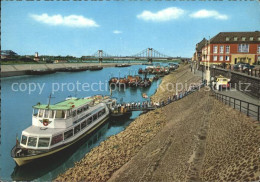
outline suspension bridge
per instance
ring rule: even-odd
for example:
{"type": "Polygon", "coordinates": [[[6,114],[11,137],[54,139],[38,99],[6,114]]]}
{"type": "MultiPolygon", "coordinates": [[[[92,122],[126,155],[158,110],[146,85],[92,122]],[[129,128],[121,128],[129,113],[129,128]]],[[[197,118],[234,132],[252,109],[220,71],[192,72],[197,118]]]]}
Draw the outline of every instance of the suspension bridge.
{"type": "Polygon", "coordinates": [[[97,60],[100,62],[102,62],[104,60],[139,60],[144,61],[153,62],[153,60],[181,60],[186,61],[184,60],[188,60],[191,58],[178,57],[174,57],[166,55],[152,48],[147,48],[136,54],[129,56],[114,56],[110,54],[109,54],[103,50],[99,50],[92,55],[90,56],[83,56],[84,58],[82,59],[87,60],[97,60]]]}

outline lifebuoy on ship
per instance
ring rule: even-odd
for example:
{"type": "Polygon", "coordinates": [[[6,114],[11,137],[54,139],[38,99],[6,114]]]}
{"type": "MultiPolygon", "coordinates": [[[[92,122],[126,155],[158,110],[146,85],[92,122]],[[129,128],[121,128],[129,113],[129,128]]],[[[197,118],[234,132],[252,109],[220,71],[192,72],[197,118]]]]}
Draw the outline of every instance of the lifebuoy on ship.
{"type": "Polygon", "coordinates": [[[44,126],[48,126],[49,122],[49,120],[48,119],[44,119],[42,123],[43,123],[44,126]]]}

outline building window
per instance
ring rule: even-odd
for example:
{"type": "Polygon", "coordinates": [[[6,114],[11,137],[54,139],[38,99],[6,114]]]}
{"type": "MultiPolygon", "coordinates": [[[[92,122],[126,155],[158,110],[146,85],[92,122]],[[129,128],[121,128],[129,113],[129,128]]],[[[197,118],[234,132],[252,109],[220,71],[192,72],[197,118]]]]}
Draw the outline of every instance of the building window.
{"type": "Polygon", "coordinates": [[[227,61],[231,60],[230,59],[230,56],[226,56],[225,59],[227,61]]]}
{"type": "Polygon", "coordinates": [[[242,37],[242,41],[245,41],[246,39],[246,37],[242,37]]]}
{"type": "Polygon", "coordinates": [[[226,53],[230,53],[230,46],[226,46],[226,53]]]}
{"type": "Polygon", "coordinates": [[[258,41],[260,41],[260,37],[258,37],[258,41]]]}
{"type": "Polygon", "coordinates": [[[223,56],[220,56],[220,61],[223,61],[223,56]]]}
{"type": "Polygon", "coordinates": [[[249,52],[249,45],[247,44],[239,44],[238,47],[238,52],[249,52]]]}
{"type": "Polygon", "coordinates": [[[229,37],[226,37],[226,41],[229,41],[229,37]]]}
{"type": "Polygon", "coordinates": [[[224,46],[220,46],[220,53],[224,53],[224,46]]]}
{"type": "Polygon", "coordinates": [[[250,37],[250,41],[253,41],[255,39],[252,37],[250,37]]]}
{"type": "Polygon", "coordinates": [[[236,37],[234,37],[234,41],[237,41],[238,38],[236,37]]]}
{"type": "Polygon", "coordinates": [[[218,46],[214,46],[213,49],[213,53],[217,53],[218,51],[218,46]]]}
{"type": "Polygon", "coordinates": [[[217,56],[213,56],[213,61],[217,61],[217,56]]]}
{"type": "Polygon", "coordinates": [[[260,45],[258,45],[258,53],[260,53],[260,45]]]}

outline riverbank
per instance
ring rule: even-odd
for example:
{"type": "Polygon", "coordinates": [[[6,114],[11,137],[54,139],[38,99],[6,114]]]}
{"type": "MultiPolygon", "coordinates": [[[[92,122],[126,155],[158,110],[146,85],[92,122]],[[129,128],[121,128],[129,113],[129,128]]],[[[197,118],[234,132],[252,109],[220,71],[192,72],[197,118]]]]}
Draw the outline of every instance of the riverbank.
{"type": "MultiPolygon", "coordinates": [[[[105,181],[109,179],[113,173],[130,160],[133,156],[137,154],[143,146],[147,143],[165,126],[166,122],[166,116],[162,108],[156,110],[140,116],[134,121],[123,131],[117,135],[111,137],[89,152],[82,160],[75,164],[75,166],[59,176],[56,180],[59,181],[67,181],[74,180],[78,181],[82,180],[91,181],[105,181]]],[[[169,75],[165,76],[161,84],[163,89],[165,85],[167,80],[169,81],[174,75],[179,75],[187,72],[187,68],[181,66],[179,69],[169,75]]],[[[153,98],[157,98],[158,101],[161,96],[162,92],[159,88],[153,97],[153,98]]],[[[186,78],[180,78],[184,80],[186,78]]],[[[179,76],[176,77],[180,79],[179,76]]]]}
{"type": "MultiPolygon", "coordinates": [[[[233,109],[214,99],[205,88],[169,105],[142,115],[130,124],[123,132],[109,138],[91,151],[80,161],[75,166],[59,176],[56,181],[125,181],[180,181],[199,180],[204,181],[221,180],[228,181],[247,180],[251,181],[259,177],[260,160],[259,156],[260,136],[259,131],[253,123],[253,120],[233,109]]],[[[189,65],[180,68],[169,75],[164,77],[162,82],[156,93],[151,99],[155,101],[165,100],[174,93],[176,89],[166,89],[169,85],[169,81],[173,85],[180,83],[186,84],[200,82],[201,78],[193,75],[189,70],[189,65]]]]}
{"type": "MultiPolygon", "coordinates": [[[[260,155],[259,153],[260,139],[259,125],[256,125],[254,120],[224,104],[215,99],[205,88],[163,108],[161,112],[166,113],[166,124],[160,132],[146,145],[126,164],[113,174],[109,181],[191,181],[255,181],[259,180],[260,170],[260,155]]],[[[182,75],[189,79],[190,72],[185,72],[180,70],[179,75],[182,75]]]]}
{"type": "MultiPolygon", "coordinates": [[[[21,64],[5,65],[1,65],[1,77],[5,77],[18,76],[25,75],[27,71],[34,70],[56,70],[66,68],[71,68],[88,67],[96,66],[109,67],[115,67],[116,64],[119,64],[117,63],[101,63],[103,64],[97,63],[61,63],[55,64],[51,63],[49,64],[21,64]]],[[[128,63],[131,65],[137,65],[142,63],[128,63]]]]}

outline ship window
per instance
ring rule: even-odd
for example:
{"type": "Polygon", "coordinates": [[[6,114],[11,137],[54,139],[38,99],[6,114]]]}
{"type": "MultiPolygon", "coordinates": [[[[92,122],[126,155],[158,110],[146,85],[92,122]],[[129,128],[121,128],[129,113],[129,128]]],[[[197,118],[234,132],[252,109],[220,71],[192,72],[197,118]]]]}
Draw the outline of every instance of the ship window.
{"type": "Polygon", "coordinates": [[[44,117],[44,118],[48,118],[49,114],[49,110],[45,110],[44,117]]]}
{"type": "Polygon", "coordinates": [[[93,120],[94,122],[97,118],[97,114],[93,115],[93,120]]]}
{"type": "Polygon", "coordinates": [[[86,126],[86,120],[82,122],[81,125],[81,129],[85,128],[86,126]]]}
{"type": "Polygon", "coordinates": [[[77,110],[77,114],[80,114],[81,113],[83,109],[81,108],[77,110]]]}
{"type": "Polygon", "coordinates": [[[71,116],[71,110],[67,110],[67,117],[66,115],[67,118],[71,116]]]}
{"type": "Polygon", "coordinates": [[[98,114],[99,117],[103,115],[105,113],[105,109],[102,109],[98,114]]]}
{"type": "Polygon", "coordinates": [[[22,136],[21,143],[25,145],[26,145],[27,140],[27,136],[23,135],[22,136]]]}
{"type": "Polygon", "coordinates": [[[83,107],[83,109],[85,112],[88,108],[88,105],[87,105],[83,107]]]}
{"type": "Polygon", "coordinates": [[[54,116],[55,111],[54,110],[50,110],[49,113],[49,118],[53,118],[54,116]]]}
{"type": "Polygon", "coordinates": [[[64,140],[65,140],[73,136],[73,129],[69,130],[64,133],[64,140]]]}
{"type": "Polygon", "coordinates": [[[80,125],[77,125],[74,129],[74,134],[78,133],[80,130],[80,125]]]}
{"type": "Polygon", "coordinates": [[[56,113],[56,117],[54,118],[64,118],[65,116],[65,111],[63,110],[57,110],[56,113]]]}
{"type": "Polygon", "coordinates": [[[52,137],[51,145],[53,145],[62,141],[63,139],[63,135],[61,134],[57,135],[52,137]]]}
{"type": "Polygon", "coordinates": [[[76,110],[74,110],[72,114],[74,118],[76,115],[76,110]]]}
{"type": "Polygon", "coordinates": [[[91,124],[92,122],[92,117],[91,117],[87,119],[87,125],[91,124]]]}
{"type": "Polygon", "coordinates": [[[44,110],[40,109],[39,112],[39,117],[43,117],[44,110]]]}
{"type": "Polygon", "coordinates": [[[39,138],[38,145],[38,147],[48,147],[49,146],[50,138],[39,138]]]}
{"type": "Polygon", "coordinates": [[[33,116],[37,116],[38,114],[39,109],[34,108],[33,111],[33,116]]]}
{"type": "Polygon", "coordinates": [[[27,146],[28,145],[29,146],[36,147],[37,139],[36,137],[29,137],[28,142],[27,146]]]}

